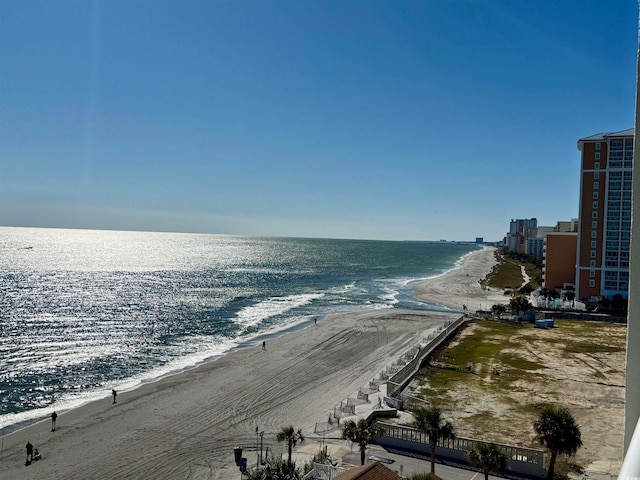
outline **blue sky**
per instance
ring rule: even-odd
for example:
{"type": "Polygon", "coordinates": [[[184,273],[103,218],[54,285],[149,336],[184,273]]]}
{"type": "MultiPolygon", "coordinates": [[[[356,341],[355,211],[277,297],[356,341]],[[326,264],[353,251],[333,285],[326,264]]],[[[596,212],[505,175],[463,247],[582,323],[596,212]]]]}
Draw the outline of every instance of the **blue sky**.
{"type": "Polygon", "coordinates": [[[200,232],[231,234],[375,239],[449,240],[502,239],[512,218],[536,217],[542,226],[577,217],[579,188],[579,137],[633,127],[639,6],[635,0],[599,1],[436,0],[432,1],[272,0],[95,0],[0,0],[0,225],[200,232]]]}

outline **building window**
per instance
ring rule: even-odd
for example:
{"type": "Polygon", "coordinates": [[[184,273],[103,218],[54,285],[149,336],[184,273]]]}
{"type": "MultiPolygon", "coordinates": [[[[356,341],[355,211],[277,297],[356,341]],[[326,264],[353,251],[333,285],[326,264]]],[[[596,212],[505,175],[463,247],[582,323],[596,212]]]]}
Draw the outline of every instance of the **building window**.
{"type": "Polygon", "coordinates": [[[594,179],[599,179],[599,172],[595,172],[594,175],[594,179]]]}
{"type": "Polygon", "coordinates": [[[598,198],[598,194],[600,194],[596,191],[594,191],[593,194],[593,198],[596,199],[598,198]]]}
{"type": "Polygon", "coordinates": [[[590,252],[590,256],[591,258],[595,258],[596,256],[596,250],[591,250],[590,252]]]}
{"type": "Polygon", "coordinates": [[[597,231],[592,231],[591,234],[591,238],[597,238],[597,231]]]}
{"type": "Polygon", "coordinates": [[[595,190],[599,189],[599,182],[593,182],[593,189],[595,190]]]}
{"type": "Polygon", "coordinates": [[[596,142],[595,147],[596,150],[600,150],[601,148],[601,144],[600,142],[596,142]]]}
{"type": "Polygon", "coordinates": [[[590,277],[595,277],[595,270],[590,270],[590,277]]]}
{"type": "Polygon", "coordinates": [[[595,158],[596,160],[600,160],[600,152],[596,152],[595,154],[595,158]]]}
{"type": "Polygon", "coordinates": [[[595,268],[596,264],[596,261],[591,259],[589,264],[590,268],[595,268]]]}
{"type": "Polygon", "coordinates": [[[591,248],[596,248],[597,242],[596,240],[592,240],[591,243],[591,248]]]}
{"type": "MultiPolygon", "coordinates": [[[[596,229],[597,227],[597,221],[592,221],[592,228],[596,229]]],[[[593,212],[596,213],[598,212],[593,212]]]]}
{"type": "Polygon", "coordinates": [[[595,287],[595,280],[590,279],[589,282],[589,287],[595,287]]]}
{"type": "MultiPolygon", "coordinates": [[[[594,219],[598,217],[598,213],[597,211],[593,211],[592,214],[592,218],[594,219]]],[[[598,228],[596,227],[591,227],[594,228],[598,228]]]]}
{"type": "Polygon", "coordinates": [[[597,209],[598,207],[598,201],[593,201],[593,205],[592,207],[593,209],[597,209]]]}
{"type": "Polygon", "coordinates": [[[599,168],[600,170],[600,162],[595,162],[594,165],[594,169],[598,170],[599,168]]]}

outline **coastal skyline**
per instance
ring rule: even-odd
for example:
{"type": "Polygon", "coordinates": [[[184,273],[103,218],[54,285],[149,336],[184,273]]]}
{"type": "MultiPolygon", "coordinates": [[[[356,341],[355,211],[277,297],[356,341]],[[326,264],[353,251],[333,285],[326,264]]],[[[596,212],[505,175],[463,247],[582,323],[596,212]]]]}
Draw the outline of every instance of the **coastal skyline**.
{"type": "Polygon", "coordinates": [[[0,225],[191,232],[248,235],[405,240],[501,240],[512,218],[537,218],[540,226],[578,217],[580,157],[576,140],[596,133],[633,127],[638,20],[636,2],[571,2],[437,1],[429,2],[349,1],[298,2],[268,1],[41,2],[3,1],[0,18],[0,225]]]}

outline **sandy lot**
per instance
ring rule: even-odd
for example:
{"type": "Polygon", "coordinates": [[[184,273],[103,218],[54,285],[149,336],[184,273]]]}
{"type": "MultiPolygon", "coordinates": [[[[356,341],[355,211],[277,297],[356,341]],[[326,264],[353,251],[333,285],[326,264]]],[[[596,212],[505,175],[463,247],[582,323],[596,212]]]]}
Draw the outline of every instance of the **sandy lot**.
{"type": "Polygon", "coordinates": [[[555,329],[537,329],[530,325],[508,329],[507,335],[489,336],[476,351],[481,359],[474,361],[473,372],[452,372],[448,369],[455,361],[455,347],[467,338],[474,337],[489,329],[480,324],[472,324],[448,345],[451,356],[444,350],[440,356],[432,375],[426,377],[421,388],[415,389],[443,406],[460,436],[502,443],[540,448],[536,443],[532,426],[541,404],[553,403],[568,407],[580,426],[584,445],[572,460],[591,472],[617,473],[621,467],[624,417],[624,390],[626,325],[586,322],[557,321],[555,329]],[[497,345],[495,352],[485,356],[480,353],[489,349],[488,344],[497,345]]]}

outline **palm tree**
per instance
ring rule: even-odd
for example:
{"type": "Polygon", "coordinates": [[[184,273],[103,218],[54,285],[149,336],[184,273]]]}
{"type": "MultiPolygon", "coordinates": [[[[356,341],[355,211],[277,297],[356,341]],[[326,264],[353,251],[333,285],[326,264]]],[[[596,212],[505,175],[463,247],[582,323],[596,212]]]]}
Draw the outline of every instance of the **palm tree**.
{"type": "Polygon", "coordinates": [[[574,455],[582,445],[580,428],[571,414],[569,410],[565,407],[550,405],[543,408],[540,414],[539,419],[534,422],[534,428],[537,438],[541,445],[545,446],[551,451],[551,455],[547,478],[552,480],[556,461],[558,453],[563,453],[567,455],[574,455]]]}
{"type": "Polygon", "coordinates": [[[297,444],[298,441],[303,442],[304,438],[300,429],[296,431],[292,425],[287,427],[283,427],[277,435],[277,441],[281,442],[285,441],[288,442],[288,463],[291,464],[292,452],[293,447],[297,444]]]}
{"type": "Polygon", "coordinates": [[[435,474],[435,450],[437,443],[441,440],[446,440],[455,438],[452,424],[448,421],[443,423],[442,418],[442,410],[435,406],[425,407],[420,406],[414,409],[413,413],[415,418],[415,425],[418,430],[427,434],[431,453],[431,473],[435,474]]]}
{"type": "Polygon", "coordinates": [[[501,449],[494,444],[492,444],[481,442],[476,444],[472,450],[468,453],[468,457],[471,464],[481,470],[484,474],[485,480],[488,480],[489,473],[493,471],[503,471],[506,467],[506,456],[501,449]]]}
{"type": "Polygon", "coordinates": [[[496,304],[492,305],[491,310],[492,314],[498,317],[500,317],[500,315],[505,313],[507,309],[507,306],[503,304],[496,304]]]}
{"type": "Polygon", "coordinates": [[[347,421],[344,425],[342,434],[342,438],[358,444],[360,448],[361,465],[365,465],[365,456],[366,448],[369,442],[383,436],[384,430],[381,426],[374,424],[369,425],[365,419],[360,419],[357,423],[352,420],[347,421]]]}
{"type": "Polygon", "coordinates": [[[533,308],[527,297],[522,295],[511,298],[509,303],[509,307],[513,310],[517,311],[518,313],[522,313],[533,308]]]}

